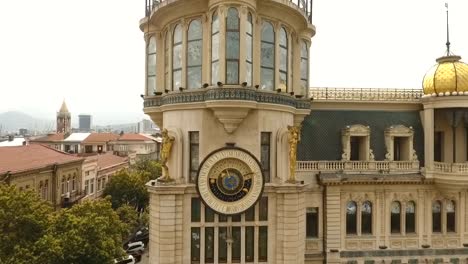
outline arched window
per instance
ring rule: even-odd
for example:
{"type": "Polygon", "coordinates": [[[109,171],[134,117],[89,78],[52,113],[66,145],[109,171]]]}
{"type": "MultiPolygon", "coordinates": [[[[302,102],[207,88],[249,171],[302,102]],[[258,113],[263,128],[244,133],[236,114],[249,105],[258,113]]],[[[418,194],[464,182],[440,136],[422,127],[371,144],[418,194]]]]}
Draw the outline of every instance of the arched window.
{"type": "Polygon", "coordinates": [[[152,95],[156,90],[156,40],[155,36],[151,36],[148,42],[147,49],[147,95],[152,95]]]}
{"type": "Polygon", "coordinates": [[[226,20],[226,84],[239,84],[239,54],[240,42],[239,21],[238,12],[236,8],[232,7],[228,9],[226,20]]]}
{"type": "Polygon", "coordinates": [[[173,47],[172,68],[172,83],[173,89],[171,90],[175,90],[181,87],[182,71],[182,28],[180,24],[179,24],[174,28],[173,39],[173,47]]]}
{"type": "Polygon", "coordinates": [[[350,201],[347,203],[346,214],[346,234],[357,234],[357,206],[355,202],[354,201],[350,201]]]}
{"type": "Polygon", "coordinates": [[[211,39],[211,80],[213,85],[215,85],[219,80],[219,47],[220,43],[219,30],[219,18],[217,14],[218,13],[214,13],[212,18],[211,39]]]}
{"type": "Polygon", "coordinates": [[[202,47],[203,49],[202,40],[202,26],[201,21],[198,19],[192,21],[189,26],[188,32],[187,55],[187,89],[199,88],[201,87],[202,71],[202,47]]]}
{"type": "Polygon", "coordinates": [[[414,233],[415,231],[415,204],[413,201],[409,201],[406,205],[405,218],[405,232],[408,233],[414,233]]]}
{"type": "Polygon", "coordinates": [[[455,222],[456,224],[455,215],[456,217],[455,208],[455,202],[450,200],[451,201],[447,201],[446,206],[446,218],[447,232],[455,232],[456,230],[455,222]]]}
{"type": "Polygon", "coordinates": [[[261,89],[272,90],[274,89],[274,82],[275,52],[275,33],[272,24],[268,22],[263,22],[262,28],[261,45],[261,89]]]}
{"type": "Polygon", "coordinates": [[[301,46],[301,90],[302,94],[306,97],[308,97],[308,86],[309,64],[308,60],[309,56],[309,52],[307,42],[303,40],[301,46]]]}
{"type": "Polygon", "coordinates": [[[400,202],[397,201],[393,201],[391,205],[391,233],[401,233],[401,206],[400,202]]]}
{"type": "Polygon", "coordinates": [[[252,17],[251,13],[248,13],[247,17],[246,30],[246,37],[245,41],[246,49],[246,68],[245,83],[246,81],[248,86],[251,86],[252,82],[253,52],[253,26],[252,17]]]}
{"type": "Polygon", "coordinates": [[[361,210],[361,234],[372,234],[372,204],[370,201],[366,201],[364,202],[363,202],[361,210]]]}
{"type": "Polygon", "coordinates": [[[441,202],[439,201],[434,201],[432,205],[432,232],[441,232],[441,202]]]}
{"type": "Polygon", "coordinates": [[[170,31],[166,31],[165,38],[165,89],[170,89],[171,85],[170,70],[170,60],[169,62],[170,56],[170,50],[171,42],[170,31]]]}
{"type": "Polygon", "coordinates": [[[279,57],[280,55],[279,76],[279,88],[281,88],[283,92],[287,92],[288,72],[288,41],[287,32],[284,27],[281,27],[280,31],[279,42],[280,52],[279,57]]]}

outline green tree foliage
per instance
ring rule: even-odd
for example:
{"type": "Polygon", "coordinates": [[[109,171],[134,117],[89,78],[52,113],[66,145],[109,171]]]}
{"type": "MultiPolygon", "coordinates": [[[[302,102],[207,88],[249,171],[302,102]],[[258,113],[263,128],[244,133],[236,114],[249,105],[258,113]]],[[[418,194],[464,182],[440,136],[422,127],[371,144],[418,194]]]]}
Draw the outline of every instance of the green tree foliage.
{"type": "Polygon", "coordinates": [[[115,210],[121,222],[125,224],[125,230],[123,234],[122,235],[123,238],[126,238],[132,234],[138,227],[140,223],[139,224],[139,219],[138,214],[134,208],[128,205],[122,205],[122,206],[118,208],[115,210]]]}
{"type": "Polygon", "coordinates": [[[123,170],[112,176],[111,180],[106,186],[103,192],[104,197],[108,195],[111,197],[112,207],[115,209],[124,205],[129,205],[133,207],[138,211],[140,211],[148,205],[149,196],[145,186],[146,182],[144,178],[139,173],[127,170],[123,170]]]}
{"type": "Polygon", "coordinates": [[[141,174],[141,175],[146,182],[150,180],[154,180],[162,175],[162,169],[161,165],[158,161],[146,159],[140,159],[142,160],[138,160],[135,164],[131,166],[131,170],[141,174]]]}

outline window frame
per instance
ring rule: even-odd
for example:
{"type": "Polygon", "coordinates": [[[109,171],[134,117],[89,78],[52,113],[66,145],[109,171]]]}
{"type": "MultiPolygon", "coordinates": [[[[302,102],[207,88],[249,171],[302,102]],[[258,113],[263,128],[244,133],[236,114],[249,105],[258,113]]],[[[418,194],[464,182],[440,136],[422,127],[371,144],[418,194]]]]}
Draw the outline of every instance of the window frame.
{"type": "Polygon", "coordinates": [[[203,51],[204,47],[203,42],[203,24],[201,18],[194,18],[196,19],[192,19],[188,25],[187,31],[187,35],[186,56],[186,78],[187,82],[186,83],[187,89],[194,89],[201,88],[203,80],[203,51]],[[196,43],[194,42],[199,42],[201,43],[200,64],[192,65],[189,64],[189,47],[190,49],[192,43],[196,43]],[[194,69],[192,68],[199,68],[200,70],[200,77],[199,75],[200,85],[198,86],[191,86],[189,79],[190,69],[194,69]],[[200,34],[199,38],[191,39],[190,38],[190,34],[191,26],[192,28],[194,22],[196,22],[200,23],[200,34]]]}
{"type": "Polygon", "coordinates": [[[288,30],[283,26],[281,26],[279,31],[279,36],[280,38],[278,42],[280,62],[278,66],[279,78],[279,84],[278,89],[282,89],[281,84],[282,78],[281,80],[281,76],[283,73],[286,77],[285,82],[285,87],[283,92],[287,92],[289,87],[288,84],[289,78],[288,73],[289,75],[289,43],[288,30]],[[281,69],[281,60],[285,60],[286,65],[286,69],[284,70],[281,69]],[[286,46],[282,45],[281,42],[282,34],[284,34],[286,46]],[[281,51],[285,51],[286,56],[284,59],[281,52],[281,51]]]}
{"type": "Polygon", "coordinates": [[[172,32],[173,32],[172,37],[172,79],[171,77],[172,83],[172,90],[178,89],[178,87],[175,87],[176,83],[175,81],[175,77],[174,77],[177,72],[180,72],[180,88],[182,85],[182,76],[184,71],[183,68],[183,62],[182,64],[184,51],[183,48],[183,30],[184,32],[183,25],[180,23],[176,23],[172,32]],[[181,67],[175,68],[174,64],[176,60],[175,59],[175,55],[176,48],[180,47],[181,57],[180,62],[180,66],[181,67]],[[175,42],[175,39],[178,34],[180,34],[180,38],[180,42],[175,42]],[[179,29],[180,29],[180,33],[179,32],[175,32],[179,29]]]}
{"type": "Polygon", "coordinates": [[[240,82],[240,50],[241,44],[240,23],[241,23],[239,10],[235,7],[229,7],[226,12],[225,23],[225,51],[226,49],[225,56],[225,83],[228,84],[234,85],[235,84],[239,84],[240,82]],[[237,53],[237,58],[228,58],[228,54],[227,49],[228,51],[228,33],[237,33],[239,41],[238,41],[237,45],[239,48],[239,53],[237,53]],[[237,81],[231,82],[228,81],[228,71],[229,73],[228,66],[229,62],[236,62],[237,64],[237,81]],[[228,23],[230,12],[230,10],[235,10],[237,15],[237,29],[232,29],[228,27],[228,23]]]}
{"type": "Polygon", "coordinates": [[[274,90],[276,85],[275,81],[276,67],[276,34],[275,29],[271,21],[264,20],[261,27],[260,46],[260,79],[261,89],[264,90],[272,91],[274,90]],[[271,48],[272,46],[273,51],[273,55],[272,62],[273,60],[273,65],[272,67],[268,66],[265,66],[263,58],[263,50],[261,45],[266,44],[270,46],[269,48],[271,48]],[[272,86],[271,88],[266,86],[264,80],[264,78],[262,72],[263,69],[267,70],[272,72],[272,86]],[[272,30],[273,38],[273,42],[269,41],[270,40],[265,40],[263,32],[264,28],[266,25],[270,25],[272,30]]]}

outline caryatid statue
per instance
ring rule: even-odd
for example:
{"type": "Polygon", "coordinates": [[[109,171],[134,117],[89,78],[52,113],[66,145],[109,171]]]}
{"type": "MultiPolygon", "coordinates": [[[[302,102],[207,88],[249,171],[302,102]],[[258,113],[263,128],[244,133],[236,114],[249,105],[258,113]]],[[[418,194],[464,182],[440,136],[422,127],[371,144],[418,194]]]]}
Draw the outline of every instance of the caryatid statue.
{"type": "Polygon", "coordinates": [[[296,169],[296,163],[297,145],[300,140],[300,134],[301,126],[288,126],[288,131],[289,155],[289,159],[290,163],[289,167],[290,171],[289,176],[287,182],[292,183],[296,183],[295,173],[296,169]]]}
{"type": "Polygon", "coordinates": [[[162,172],[162,176],[157,179],[160,182],[169,182],[175,180],[170,177],[170,176],[167,164],[167,162],[170,156],[173,143],[176,139],[174,137],[169,135],[167,129],[163,129],[162,134],[162,141],[161,160],[162,172]]]}

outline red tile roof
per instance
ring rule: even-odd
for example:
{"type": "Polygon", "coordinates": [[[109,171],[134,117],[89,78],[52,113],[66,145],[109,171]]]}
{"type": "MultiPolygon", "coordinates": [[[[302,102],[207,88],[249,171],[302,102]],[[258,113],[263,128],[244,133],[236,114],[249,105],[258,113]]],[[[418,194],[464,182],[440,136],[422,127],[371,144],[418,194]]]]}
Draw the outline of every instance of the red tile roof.
{"type": "Polygon", "coordinates": [[[151,139],[143,135],[134,133],[128,133],[130,134],[125,134],[121,135],[118,139],[120,141],[151,141],[151,139]]]}
{"type": "Polygon", "coordinates": [[[56,141],[60,141],[64,140],[64,133],[56,133],[54,134],[49,134],[46,136],[38,138],[31,140],[33,142],[43,142],[56,141]]]}
{"type": "Polygon", "coordinates": [[[97,143],[106,142],[110,141],[115,140],[119,137],[119,135],[111,133],[91,133],[86,139],[81,142],[84,143],[97,143]]]}
{"type": "Polygon", "coordinates": [[[97,163],[99,168],[102,169],[115,165],[117,165],[123,163],[128,162],[128,158],[126,157],[122,157],[115,155],[114,155],[111,153],[105,153],[107,154],[102,154],[95,156],[93,156],[97,158],[97,163]]]}
{"type": "Polygon", "coordinates": [[[4,147],[0,148],[0,173],[5,173],[9,171],[12,173],[20,172],[44,167],[56,164],[65,164],[71,162],[83,160],[83,158],[79,158],[75,156],[38,144],[12,147],[4,147]]]}

